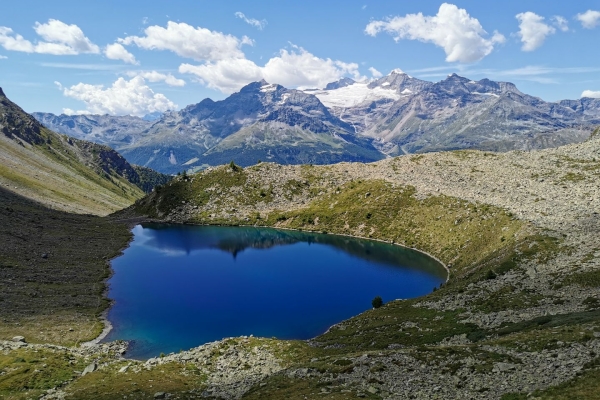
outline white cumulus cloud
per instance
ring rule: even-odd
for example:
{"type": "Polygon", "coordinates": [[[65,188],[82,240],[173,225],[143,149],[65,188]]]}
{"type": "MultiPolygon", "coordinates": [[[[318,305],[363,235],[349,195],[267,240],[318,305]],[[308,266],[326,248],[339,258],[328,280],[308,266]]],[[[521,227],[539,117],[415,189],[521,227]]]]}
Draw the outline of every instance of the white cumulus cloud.
{"type": "Polygon", "coordinates": [[[252,40],[245,36],[240,39],[234,36],[225,34],[200,27],[195,28],[189,24],[169,21],[166,28],[156,25],[147,27],[144,31],[145,36],[129,36],[118,41],[125,45],[135,45],[146,50],[169,50],[182,57],[193,59],[197,61],[215,61],[236,58],[246,58],[241,50],[243,44],[252,45],[252,40]]]}
{"type": "Polygon", "coordinates": [[[439,47],[443,48],[446,54],[446,61],[453,62],[469,63],[478,61],[491,53],[496,45],[505,41],[505,37],[496,31],[491,38],[486,38],[487,34],[477,19],[470,16],[465,9],[460,9],[454,4],[442,3],[436,16],[425,16],[421,13],[395,17],[384,20],[378,20],[370,22],[365,29],[366,34],[374,36],[383,31],[392,35],[396,41],[406,39],[432,43],[439,47]]]}
{"type": "Polygon", "coordinates": [[[263,78],[261,68],[251,61],[243,58],[236,58],[200,65],[193,65],[185,63],[179,66],[179,73],[186,73],[195,75],[201,82],[210,88],[218,90],[224,93],[233,93],[248,83],[259,80],[263,78]]]}
{"type": "Polygon", "coordinates": [[[261,20],[259,20],[252,18],[248,18],[244,13],[240,12],[236,12],[234,15],[238,18],[243,20],[244,21],[248,24],[255,27],[260,30],[265,29],[263,28],[267,25],[267,21],[265,19],[261,20]]]}
{"type": "Polygon", "coordinates": [[[132,64],[136,65],[139,64],[135,58],[135,56],[125,49],[123,45],[119,43],[113,43],[115,44],[110,44],[106,46],[104,53],[107,58],[114,60],[120,60],[126,63],[132,64]]]}
{"type": "Polygon", "coordinates": [[[373,67],[370,67],[369,70],[373,78],[377,79],[382,77],[383,75],[382,73],[373,67]]]}
{"type": "Polygon", "coordinates": [[[78,111],[68,108],[63,108],[62,110],[62,114],[69,115],[69,116],[74,115],[91,115],[92,113],[86,110],[76,110],[78,111]]]}
{"type": "Polygon", "coordinates": [[[278,83],[290,87],[305,87],[310,88],[317,87],[322,88],[328,83],[338,80],[343,76],[348,74],[353,76],[357,80],[361,79],[358,69],[358,64],[354,63],[346,63],[329,59],[320,58],[310,53],[301,47],[294,51],[281,50],[279,56],[271,58],[262,69],[265,80],[272,83],[278,83]]]}
{"type": "Polygon", "coordinates": [[[171,74],[166,74],[160,73],[156,71],[129,71],[125,74],[130,77],[134,77],[139,76],[150,82],[164,82],[170,86],[183,87],[186,83],[183,79],[179,79],[175,77],[171,74]]]}
{"type": "Polygon", "coordinates": [[[592,29],[600,24],[600,11],[591,10],[587,10],[587,11],[583,13],[577,14],[576,18],[580,21],[583,27],[587,29],[592,29]]]}
{"type": "Polygon", "coordinates": [[[91,42],[77,25],[70,25],[58,20],[50,19],[47,23],[43,24],[36,22],[34,28],[35,32],[44,40],[34,44],[20,35],[13,32],[11,28],[0,26],[0,46],[4,47],[6,50],[33,53],[59,55],[75,55],[83,53],[99,54],[100,50],[98,46],[91,42]]]}
{"type": "Polygon", "coordinates": [[[600,91],[584,90],[581,96],[583,98],[600,98],[600,91]]]}
{"type": "Polygon", "coordinates": [[[6,59],[9,57],[1,55],[0,54],[0,59],[6,59]]]}
{"type": "Polygon", "coordinates": [[[73,54],[90,53],[97,54],[100,52],[100,48],[89,40],[77,25],[73,24],[69,25],[61,21],[54,19],[49,19],[48,23],[43,24],[36,22],[34,28],[35,32],[47,43],[42,42],[38,43],[37,47],[42,46],[47,48],[47,53],[52,54],[73,54]]]}
{"type": "Polygon", "coordinates": [[[25,39],[21,35],[15,34],[11,28],[0,26],[0,46],[7,50],[12,51],[17,51],[30,53],[34,53],[34,48],[33,44],[29,41],[25,39]]]}
{"type": "Polygon", "coordinates": [[[357,79],[362,79],[358,71],[358,64],[320,58],[301,48],[294,45],[294,50],[290,51],[284,49],[280,51],[279,56],[271,58],[263,67],[259,66],[252,61],[244,58],[230,59],[207,63],[200,65],[182,64],[179,68],[179,72],[193,74],[209,87],[227,93],[231,93],[238,90],[245,85],[253,81],[264,79],[268,82],[280,84],[287,87],[311,88],[318,87],[323,87],[328,83],[335,81],[346,75],[350,75],[357,79]]]}
{"type": "MultiPolygon", "coordinates": [[[[350,75],[356,79],[364,79],[358,71],[358,64],[339,61],[326,58],[320,58],[299,47],[292,44],[292,50],[281,49],[278,55],[268,60],[264,66],[257,65],[254,61],[247,59],[242,49],[242,45],[253,45],[253,41],[246,36],[238,37],[200,27],[194,27],[188,24],[169,21],[166,27],[150,26],[144,30],[144,36],[129,36],[117,41],[124,45],[135,45],[141,48],[151,50],[169,50],[183,57],[198,61],[198,64],[182,63],[179,68],[179,73],[192,75],[203,84],[224,93],[231,93],[251,82],[263,79],[290,87],[321,87],[346,75],[350,75]]],[[[182,80],[171,77],[166,83],[175,85],[184,84],[182,80]]],[[[150,75],[143,78],[150,80],[150,75]]]]}
{"type": "Polygon", "coordinates": [[[64,88],[58,83],[64,95],[84,102],[86,106],[85,112],[95,114],[128,115],[142,116],[156,111],[163,112],[168,110],[177,109],[177,105],[171,101],[162,94],[153,92],[151,88],[147,86],[144,78],[140,76],[136,76],[129,80],[129,81],[121,77],[116,80],[111,87],[106,88],[102,85],[95,85],[80,83],[72,86],[68,88],[64,88]]]}
{"type": "Polygon", "coordinates": [[[529,11],[528,12],[517,14],[516,18],[519,22],[519,30],[518,34],[523,44],[521,49],[524,51],[532,51],[540,47],[545,41],[546,37],[555,33],[556,29],[549,25],[543,22],[545,18],[529,11]]]}

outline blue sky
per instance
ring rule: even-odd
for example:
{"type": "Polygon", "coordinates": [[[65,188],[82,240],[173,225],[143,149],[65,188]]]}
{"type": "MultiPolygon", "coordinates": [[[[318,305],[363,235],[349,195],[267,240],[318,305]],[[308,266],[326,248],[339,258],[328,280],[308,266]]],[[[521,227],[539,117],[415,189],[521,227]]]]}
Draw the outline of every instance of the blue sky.
{"type": "Polygon", "coordinates": [[[240,1],[176,0],[139,3],[125,0],[96,2],[67,1],[49,2],[23,0],[3,6],[0,16],[0,85],[9,97],[27,111],[78,112],[142,115],[151,112],[184,107],[207,98],[222,99],[245,84],[262,78],[289,87],[318,87],[344,76],[368,80],[398,68],[418,78],[437,82],[454,72],[472,79],[487,78],[514,82],[523,91],[549,101],[586,96],[600,97],[600,53],[597,49],[600,32],[600,2],[581,0],[576,2],[516,1],[393,1],[240,1]]]}

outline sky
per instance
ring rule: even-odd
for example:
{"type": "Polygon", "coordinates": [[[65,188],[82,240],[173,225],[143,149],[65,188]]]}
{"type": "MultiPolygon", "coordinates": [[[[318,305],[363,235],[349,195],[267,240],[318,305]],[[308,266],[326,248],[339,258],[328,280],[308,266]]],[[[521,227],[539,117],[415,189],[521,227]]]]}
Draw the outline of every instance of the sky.
{"type": "Polygon", "coordinates": [[[475,80],[484,78],[515,83],[520,90],[548,101],[600,96],[600,1],[469,0],[445,2],[426,0],[331,1],[253,0],[238,1],[180,0],[136,2],[128,0],[106,0],[101,2],[20,0],[3,6],[0,15],[0,84],[7,96],[28,112],[83,113],[142,116],[149,113],[180,109],[208,97],[219,101],[249,83],[261,79],[291,88],[320,88],[343,77],[364,80],[374,79],[399,68],[414,77],[436,82],[453,73],[475,80]]]}

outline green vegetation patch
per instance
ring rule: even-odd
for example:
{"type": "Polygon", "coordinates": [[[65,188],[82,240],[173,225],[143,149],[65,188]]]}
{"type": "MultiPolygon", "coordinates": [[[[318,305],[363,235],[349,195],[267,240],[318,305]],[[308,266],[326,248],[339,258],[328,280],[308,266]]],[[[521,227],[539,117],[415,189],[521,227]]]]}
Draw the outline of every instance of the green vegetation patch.
{"type": "MultiPolygon", "coordinates": [[[[229,194],[230,189],[235,188],[244,189],[248,179],[247,174],[244,170],[236,166],[235,170],[228,166],[221,166],[207,173],[202,173],[189,176],[186,174],[178,177],[164,186],[157,186],[153,193],[136,203],[134,207],[136,212],[153,217],[159,217],[181,206],[183,202],[190,202],[197,206],[204,206],[210,199],[217,199],[225,194],[229,194]]],[[[254,197],[261,197],[260,192],[254,197]]],[[[238,198],[243,201],[243,195],[238,198]]]]}
{"type": "Polygon", "coordinates": [[[597,399],[600,392],[600,370],[596,365],[593,369],[586,371],[575,378],[557,386],[542,390],[535,391],[531,394],[526,393],[518,394],[519,393],[505,394],[500,400],[524,400],[532,398],[542,400],[570,400],[593,399],[597,399]]]}
{"type": "Polygon", "coordinates": [[[14,399],[37,398],[46,390],[61,386],[79,375],[74,371],[82,371],[86,363],[80,358],[76,358],[66,351],[41,349],[37,350],[27,349],[18,349],[6,354],[0,353],[0,397],[4,399],[14,399]]]}
{"type": "MultiPolygon", "coordinates": [[[[597,320],[590,323],[579,324],[575,318],[572,324],[557,326],[547,323],[538,324],[532,328],[530,324],[524,324],[517,327],[523,329],[522,330],[500,336],[496,339],[490,340],[492,344],[527,352],[539,352],[543,350],[555,350],[571,343],[583,343],[592,339],[594,331],[600,331],[600,325],[597,320]]],[[[544,319],[539,322],[544,322],[544,319]]]]}
{"type": "Polygon", "coordinates": [[[358,394],[365,399],[381,399],[381,396],[357,388],[347,387],[335,382],[320,381],[314,378],[298,379],[300,378],[291,378],[281,374],[277,374],[269,377],[248,391],[242,398],[249,400],[278,400],[283,399],[296,400],[300,400],[320,398],[336,400],[356,399],[358,394]]]}
{"type": "Polygon", "coordinates": [[[137,174],[140,180],[133,182],[141,189],[146,193],[151,193],[155,187],[160,185],[164,185],[173,179],[173,177],[165,174],[160,173],[149,168],[136,165],[132,165],[137,174]]]}
{"type": "Polygon", "coordinates": [[[429,345],[439,343],[446,338],[458,335],[466,335],[471,341],[477,341],[485,337],[485,333],[480,328],[473,324],[464,324],[459,322],[459,315],[465,310],[445,311],[439,311],[415,306],[418,300],[391,301],[380,308],[367,311],[331,328],[328,332],[314,339],[321,347],[339,348],[342,353],[351,351],[376,350],[398,347],[429,345]]]}
{"type": "Polygon", "coordinates": [[[124,372],[118,371],[128,364],[124,362],[112,364],[95,372],[85,375],[68,386],[66,399],[112,400],[125,397],[139,399],[152,399],[157,392],[169,393],[177,398],[199,398],[205,387],[206,377],[191,363],[186,364],[172,363],[164,364],[148,369],[135,366],[124,372]]]}
{"type": "Polygon", "coordinates": [[[562,284],[565,285],[569,285],[574,284],[585,287],[600,287],[600,270],[590,270],[592,271],[587,271],[573,274],[569,275],[563,279],[562,284]]]}
{"type": "Polygon", "coordinates": [[[524,224],[515,219],[508,213],[498,208],[473,203],[445,196],[434,196],[419,200],[415,196],[415,189],[411,187],[398,187],[384,181],[370,180],[366,181],[351,181],[334,192],[324,194],[312,202],[305,208],[287,212],[274,212],[269,215],[264,225],[319,231],[380,239],[410,247],[418,248],[436,256],[451,266],[452,270],[457,272],[467,269],[498,249],[514,244],[524,224]]]}
{"type": "MultiPolygon", "coordinates": [[[[578,312],[573,313],[542,316],[533,319],[511,324],[507,324],[498,329],[497,332],[500,336],[510,334],[515,332],[530,331],[541,329],[552,328],[564,325],[575,325],[596,322],[600,320],[600,310],[594,310],[590,311],[578,312]]],[[[588,335],[588,339],[593,338],[588,335]]]]}

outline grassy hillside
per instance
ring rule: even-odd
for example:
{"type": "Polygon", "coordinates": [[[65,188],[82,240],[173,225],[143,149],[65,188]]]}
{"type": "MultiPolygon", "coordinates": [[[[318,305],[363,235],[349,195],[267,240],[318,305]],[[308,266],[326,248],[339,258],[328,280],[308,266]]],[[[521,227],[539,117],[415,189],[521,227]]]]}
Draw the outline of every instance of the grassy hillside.
{"type": "Polygon", "coordinates": [[[136,165],[132,165],[138,177],[139,178],[132,181],[132,182],[146,193],[150,193],[155,187],[159,185],[163,185],[169,182],[172,178],[172,176],[160,173],[149,168],[136,165]]]}
{"type": "Polygon", "coordinates": [[[72,212],[105,215],[127,206],[145,194],[136,184],[141,180],[135,170],[117,153],[107,147],[59,135],[43,127],[32,117],[0,93],[0,185],[6,189],[46,204],[54,208],[72,212]]]}

